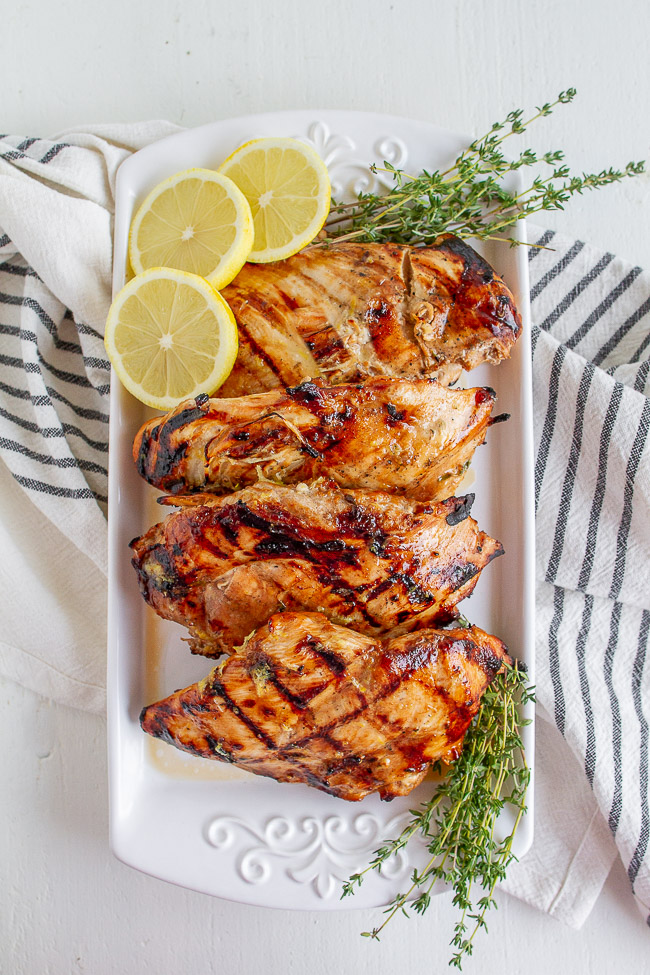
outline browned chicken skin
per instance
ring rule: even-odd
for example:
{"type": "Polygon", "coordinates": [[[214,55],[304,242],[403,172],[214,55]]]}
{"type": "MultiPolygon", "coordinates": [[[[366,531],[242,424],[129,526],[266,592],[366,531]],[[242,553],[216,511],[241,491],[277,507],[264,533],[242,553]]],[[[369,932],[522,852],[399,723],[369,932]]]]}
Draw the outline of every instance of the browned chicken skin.
{"type": "Polygon", "coordinates": [[[204,680],[143,709],[140,720],[145,731],[195,755],[230,762],[242,768],[283,782],[306,783],[340,798],[356,801],[375,791],[384,799],[407,794],[420,783],[432,762],[454,760],[486,688],[508,658],[504,643],[475,627],[446,630],[426,629],[381,642],[331,623],[321,615],[284,613],[272,616],[247,642],[204,680]]]}
{"type": "Polygon", "coordinates": [[[455,604],[472,592],[482,569],[503,551],[501,544],[480,530],[468,513],[474,496],[426,504],[377,492],[343,491],[331,482],[285,487],[266,482],[224,497],[198,495],[162,500],[183,507],[130,544],[142,594],[159,615],[189,627],[193,651],[214,657],[241,641],[278,610],[317,611],[370,635],[401,632],[456,616],[455,604]]]}
{"type": "Polygon", "coordinates": [[[493,269],[467,244],[451,235],[443,235],[433,246],[418,248],[392,244],[350,244],[312,245],[287,260],[270,264],[247,264],[223,293],[238,323],[240,347],[234,370],[217,395],[223,398],[244,395],[280,386],[293,386],[309,378],[323,378],[332,385],[379,375],[410,378],[435,378],[446,384],[457,380],[463,369],[471,369],[483,362],[495,363],[508,356],[521,330],[521,320],[510,291],[493,269]]]}
{"type": "Polygon", "coordinates": [[[198,399],[184,402],[168,414],[146,422],[134,440],[133,452],[138,472],[157,488],[173,493],[213,490],[223,492],[258,481],[258,472],[287,484],[323,476],[332,478],[341,486],[400,492],[418,499],[434,499],[453,496],[477,445],[484,441],[496,394],[489,388],[451,390],[433,381],[377,378],[353,385],[326,386],[322,381],[304,382],[297,387],[232,399],[198,399]]]}

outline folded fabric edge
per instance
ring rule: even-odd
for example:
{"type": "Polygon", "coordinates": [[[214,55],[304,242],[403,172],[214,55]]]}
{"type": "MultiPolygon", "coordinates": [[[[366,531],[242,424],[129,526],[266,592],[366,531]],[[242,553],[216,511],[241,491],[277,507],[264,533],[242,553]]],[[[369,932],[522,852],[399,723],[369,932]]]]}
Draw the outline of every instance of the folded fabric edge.
{"type": "Polygon", "coordinates": [[[584,837],[570,864],[563,881],[548,911],[549,915],[557,918],[572,928],[578,929],[582,927],[600,894],[617,854],[609,828],[598,809],[594,813],[584,837]]]}
{"type": "Polygon", "coordinates": [[[72,708],[103,714],[106,709],[106,689],[102,686],[80,680],[55,668],[26,650],[0,642],[0,671],[3,676],[25,687],[41,696],[72,708]]]}
{"type": "Polygon", "coordinates": [[[647,926],[650,927],[650,905],[646,903],[639,897],[635,893],[634,895],[636,904],[647,926]]]}

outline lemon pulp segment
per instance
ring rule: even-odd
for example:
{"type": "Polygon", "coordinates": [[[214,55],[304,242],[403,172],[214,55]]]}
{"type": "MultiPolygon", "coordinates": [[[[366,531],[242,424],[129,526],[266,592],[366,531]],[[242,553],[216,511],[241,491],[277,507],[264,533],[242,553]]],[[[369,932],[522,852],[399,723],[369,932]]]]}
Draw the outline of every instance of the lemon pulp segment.
{"type": "Polygon", "coordinates": [[[132,223],[129,241],[129,258],[134,271],[138,273],[155,266],[165,266],[197,274],[207,279],[217,289],[224,287],[236,276],[246,260],[253,244],[254,230],[250,208],[244,195],[231,180],[214,171],[202,169],[190,169],[177,174],[155,187],[141,204],[132,223]]]}
{"type": "Polygon", "coordinates": [[[280,260],[292,255],[312,241],[321,229],[329,211],[331,191],[327,169],[322,159],[313,148],[296,140],[264,138],[247,143],[234,152],[220,168],[220,172],[230,177],[242,191],[250,206],[254,225],[254,243],[247,260],[262,263],[280,260]]]}
{"type": "Polygon", "coordinates": [[[135,277],[118,293],[111,307],[106,325],[105,344],[112,363],[120,379],[129,391],[144,403],[159,409],[169,409],[182,400],[204,392],[210,394],[224,382],[231,370],[237,354],[237,327],[231,311],[224,299],[202,278],[189,273],[165,268],[153,268],[135,277]]]}

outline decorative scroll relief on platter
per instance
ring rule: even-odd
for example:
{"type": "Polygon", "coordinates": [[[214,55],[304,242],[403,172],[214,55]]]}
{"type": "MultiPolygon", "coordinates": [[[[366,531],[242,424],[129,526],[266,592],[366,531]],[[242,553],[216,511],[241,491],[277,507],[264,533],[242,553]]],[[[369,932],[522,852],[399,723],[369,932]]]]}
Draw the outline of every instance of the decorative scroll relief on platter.
{"type": "Polygon", "coordinates": [[[393,183],[390,173],[379,172],[375,174],[370,171],[369,165],[373,160],[380,165],[385,161],[398,168],[403,168],[408,158],[408,151],[405,143],[399,137],[388,135],[379,137],[372,146],[372,158],[361,158],[357,144],[350,136],[333,133],[325,122],[316,120],[308,126],[306,135],[295,137],[314,147],[328,167],[332,190],[332,197],[337,200],[354,199],[362,192],[378,193],[391,187],[393,183]]]}
{"type": "MultiPolygon", "coordinates": [[[[277,878],[278,872],[297,884],[310,885],[321,899],[339,898],[343,884],[352,874],[366,867],[373,853],[386,839],[397,837],[410,818],[410,813],[406,812],[385,821],[369,813],[361,813],[353,817],[329,816],[322,818],[311,816],[295,819],[276,816],[268,819],[264,825],[258,827],[236,816],[217,816],[208,823],[205,834],[206,841],[220,852],[229,853],[233,860],[232,866],[242,880],[251,885],[260,885],[277,878]]],[[[414,867],[401,850],[389,859],[377,876],[387,880],[400,880],[414,867]]]]}

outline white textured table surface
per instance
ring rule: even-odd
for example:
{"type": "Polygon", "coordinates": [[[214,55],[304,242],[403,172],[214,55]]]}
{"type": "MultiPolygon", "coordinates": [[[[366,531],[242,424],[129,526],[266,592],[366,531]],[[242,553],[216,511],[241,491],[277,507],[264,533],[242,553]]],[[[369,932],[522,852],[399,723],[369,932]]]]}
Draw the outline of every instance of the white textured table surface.
{"type": "MultiPolygon", "coordinates": [[[[205,0],[154,0],[98,2],[36,0],[3,4],[0,46],[4,95],[0,112],[0,130],[45,136],[82,123],[164,117],[187,126],[238,114],[283,108],[332,107],[383,111],[431,120],[450,128],[478,135],[511,108],[539,105],[571,85],[580,91],[575,103],[537,125],[529,141],[541,150],[562,147],[575,170],[594,170],[648,156],[650,137],[650,8],[633,0],[579,2],[575,0],[463,0],[362,0],[317,4],[307,0],[249,0],[245,5],[205,0]]],[[[0,732],[5,742],[0,810],[0,945],[0,972],[32,975],[186,973],[268,973],[395,972],[432,973],[446,971],[447,941],[455,915],[448,896],[436,898],[426,919],[396,924],[379,946],[357,937],[373,920],[366,912],[291,914],[239,906],[175,888],[134,872],[113,859],[107,849],[105,725],[101,718],[55,706],[6,681],[0,687],[0,732]]],[[[503,895],[467,972],[538,975],[560,969],[591,973],[650,972],[650,942],[618,863],[583,931],[575,932],[503,895]]],[[[646,177],[576,200],[566,214],[548,215],[543,222],[650,268],[650,236],[647,232],[650,182],[646,177]]]]}

